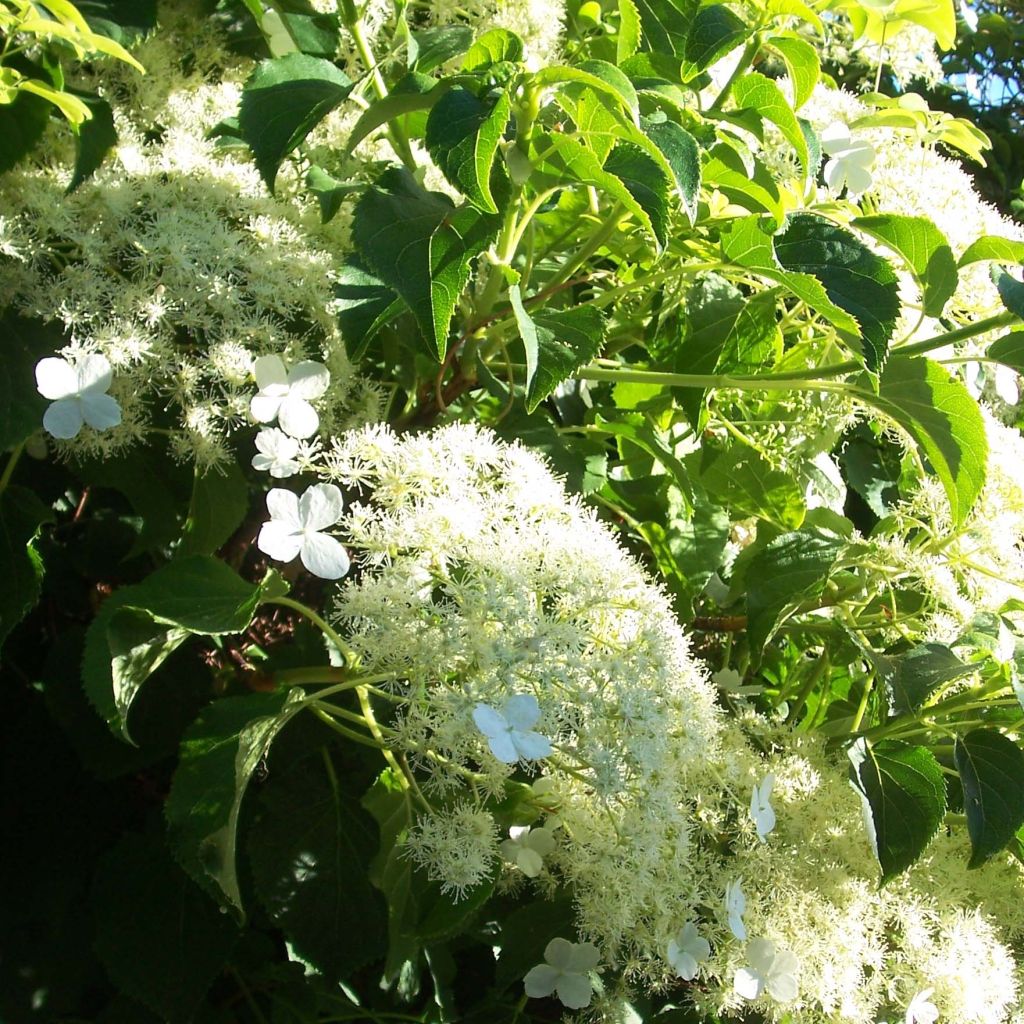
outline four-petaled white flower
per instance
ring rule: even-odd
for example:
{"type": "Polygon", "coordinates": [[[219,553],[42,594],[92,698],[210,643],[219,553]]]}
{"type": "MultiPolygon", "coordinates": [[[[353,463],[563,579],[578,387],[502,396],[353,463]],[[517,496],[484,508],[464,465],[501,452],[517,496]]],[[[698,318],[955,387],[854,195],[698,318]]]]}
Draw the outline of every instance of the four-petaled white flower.
{"type": "Polygon", "coordinates": [[[735,991],[744,999],[755,1000],[765,992],[778,1002],[789,1002],[796,998],[798,991],[797,975],[799,968],[799,961],[791,951],[777,950],[771,941],[761,938],[751,940],[747,950],[748,965],[737,971],[734,980],[735,991]]]}
{"type": "Polygon", "coordinates": [[[667,959],[680,978],[689,982],[696,976],[700,962],[708,959],[710,955],[710,943],[699,934],[695,925],[691,922],[687,922],[675,937],[668,944],[667,959]]]}
{"type": "Polygon", "coordinates": [[[546,963],[535,966],[526,974],[524,981],[526,994],[532,998],[542,998],[555,994],[565,1007],[572,1009],[581,1009],[589,1006],[592,995],[592,983],[587,974],[596,968],[599,961],[599,952],[592,943],[573,943],[557,936],[549,942],[544,953],[546,963]]]}
{"type": "Polygon", "coordinates": [[[308,487],[300,499],[291,491],[279,488],[270,489],[267,496],[267,507],[272,519],[263,525],[257,540],[258,548],[275,560],[289,562],[298,555],[307,570],[318,577],[326,579],[339,579],[349,571],[350,563],[346,551],[339,541],[320,532],[338,522],[342,516],[343,502],[341,491],[334,484],[318,484],[308,487]]]}
{"type": "Polygon", "coordinates": [[[725,908],[727,913],[729,929],[736,938],[742,941],[747,939],[747,933],[743,918],[746,907],[746,900],[741,888],[741,880],[736,880],[727,884],[725,895],[725,908]]]}
{"type": "Polygon", "coordinates": [[[508,698],[500,711],[485,704],[478,704],[473,712],[473,720],[480,731],[487,739],[492,754],[502,762],[512,764],[520,760],[536,760],[549,756],[552,751],[551,743],[546,737],[530,729],[539,719],[541,712],[537,699],[532,694],[517,694],[508,698]]]}
{"type": "Polygon", "coordinates": [[[303,439],[313,436],[319,425],[319,417],[310,402],[323,395],[330,383],[330,373],[324,365],[313,361],[301,361],[288,370],[281,358],[275,354],[256,358],[253,373],[260,390],[251,400],[250,413],[258,423],[271,423],[276,419],[281,429],[293,438],[303,439]]]}
{"type": "Polygon", "coordinates": [[[750,816],[754,823],[758,835],[762,840],[774,829],[776,822],[776,815],[770,803],[770,797],[774,781],[774,774],[768,774],[760,785],[754,784],[750,807],[750,816]]]}
{"type": "Polygon", "coordinates": [[[930,1000],[935,988],[929,987],[915,994],[907,1008],[905,1016],[905,1024],[933,1024],[940,1016],[938,1009],[930,1000]]]}
{"type": "Polygon", "coordinates": [[[829,157],[824,170],[825,180],[829,187],[839,193],[845,185],[850,195],[860,194],[870,188],[872,181],[870,170],[876,158],[876,150],[867,140],[852,140],[848,126],[840,122],[834,122],[822,132],[821,139],[822,148],[829,157]]]}
{"type": "Polygon", "coordinates": [[[106,393],[112,381],[112,371],[109,361],[102,355],[86,355],[73,362],[55,357],[42,359],[36,366],[35,373],[39,394],[52,401],[43,418],[43,426],[54,437],[65,440],[75,437],[85,423],[100,432],[121,424],[121,411],[117,401],[106,393]]]}
{"type": "Polygon", "coordinates": [[[527,877],[534,878],[538,876],[543,866],[543,858],[555,850],[556,842],[552,829],[543,826],[535,828],[524,826],[512,826],[509,830],[509,839],[502,841],[499,848],[503,857],[517,866],[527,877]]]}
{"type": "Polygon", "coordinates": [[[277,479],[287,478],[299,471],[299,465],[295,458],[299,449],[299,441],[276,428],[264,428],[256,434],[255,443],[258,453],[252,457],[252,467],[260,471],[268,471],[271,476],[277,479]]]}

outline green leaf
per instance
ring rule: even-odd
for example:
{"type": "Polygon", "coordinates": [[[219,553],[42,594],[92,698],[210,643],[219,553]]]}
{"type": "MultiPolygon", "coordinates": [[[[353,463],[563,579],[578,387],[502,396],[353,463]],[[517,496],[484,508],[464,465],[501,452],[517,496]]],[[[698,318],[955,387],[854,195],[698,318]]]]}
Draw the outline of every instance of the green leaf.
{"type": "MultiPolygon", "coordinates": [[[[116,688],[113,665],[118,653],[111,648],[110,626],[118,609],[129,608],[146,612],[153,623],[203,635],[236,634],[246,629],[261,601],[280,592],[274,590],[274,578],[269,576],[263,585],[253,585],[243,580],[222,562],[212,558],[196,555],[174,561],[157,570],[140,583],[117,590],[106,600],[88,630],[83,665],[83,679],[88,697],[103,718],[127,737],[127,717],[138,690],[137,680],[132,677],[130,690],[124,693],[116,688]]],[[[115,632],[115,641],[122,644],[121,634],[115,632]]],[[[155,638],[157,645],[165,642],[155,638]]]]}
{"type": "Polygon", "coordinates": [[[897,276],[889,262],[873,252],[850,232],[814,215],[797,215],[791,218],[784,232],[775,239],[775,250],[779,263],[788,271],[812,275],[822,282],[830,301],[856,318],[864,349],[865,362],[869,370],[878,371],[884,363],[900,312],[897,276]]]}
{"type": "Polygon", "coordinates": [[[515,34],[505,29],[498,28],[485,31],[471,46],[463,62],[463,71],[478,71],[488,68],[494,64],[504,62],[516,63],[522,61],[524,52],[522,40],[515,34]]]}
{"type": "Polygon", "coordinates": [[[993,342],[989,347],[986,353],[986,357],[1016,369],[1018,373],[1024,373],[1024,330],[1014,330],[993,342]]]}
{"type": "Polygon", "coordinates": [[[668,198],[670,182],[663,170],[651,157],[636,146],[629,143],[620,142],[611,153],[604,164],[604,171],[615,176],[626,188],[637,204],[645,212],[660,253],[665,250],[668,240],[669,218],[668,198]]]}
{"type": "Polygon", "coordinates": [[[432,109],[427,121],[425,143],[429,153],[446,178],[476,206],[490,213],[498,213],[498,208],[491,190],[491,177],[497,151],[510,116],[511,106],[507,92],[502,92],[493,104],[484,104],[468,89],[454,88],[441,97],[432,109]]]}
{"type": "Polygon", "coordinates": [[[639,48],[641,37],[641,24],[639,12],[633,0],[617,0],[617,7],[619,15],[618,33],[616,37],[616,64],[621,66],[623,62],[635,54],[639,48]]]}
{"type": "Polygon", "coordinates": [[[429,75],[411,72],[400,80],[388,95],[372,103],[359,117],[346,143],[343,158],[347,159],[357,147],[371,132],[405,114],[430,109],[447,91],[452,85],[447,82],[440,82],[429,75]]]}
{"type": "Polygon", "coordinates": [[[23,318],[9,310],[0,317],[0,335],[3,339],[3,358],[0,362],[0,451],[12,449],[41,429],[43,416],[49,403],[36,391],[35,366],[41,359],[53,354],[66,343],[62,333],[52,325],[44,325],[37,321],[23,318]]]}
{"type": "Polygon", "coordinates": [[[635,446],[650,456],[664,467],[686,500],[687,504],[693,504],[694,492],[689,472],[684,464],[675,453],[671,444],[658,429],[651,424],[642,413],[627,414],[621,413],[616,420],[607,420],[599,414],[596,418],[596,425],[603,431],[635,446]]]}
{"type": "Polygon", "coordinates": [[[644,39],[648,48],[658,54],[672,54],[681,59],[684,55],[690,27],[695,13],[695,4],[673,0],[635,0],[640,17],[644,39]]]}
{"type": "Polygon", "coordinates": [[[910,867],[922,854],[938,830],[946,811],[946,792],[942,771],[933,754],[924,746],[914,746],[898,741],[885,741],[873,746],[861,737],[848,751],[851,764],[851,781],[865,803],[865,819],[873,849],[881,868],[883,884],[910,867]]]}
{"type": "Polygon", "coordinates": [[[1024,320],[1024,283],[1004,272],[1000,272],[994,276],[998,291],[1006,309],[1024,320]]]}
{"type": "Polygon", "coordinates": [[[378,829],[372,817],[352,797],[341,791],[331,769],[318,757],[304,759],[281,774],[272,774],[261,791],[260,812],[248,835],[248,850],[257,897],[300,959],[313,964],[328,980],[337,980],[385,954],[386,908],[379,892],[369,882],[366,870],[378,847],[378,829]]]}
{"type": "Polygon", "coordinates": [[[306,137],[312,129],[348,96],[354,86],[350,79],[328,60],[299,53],[290,53],[285,56],[264,61],[253,72],[243,90],[239,113],[239,126],[243,137],[252,150],[260,174],[272,192],[280,164],[306,137]]]}
{"type": "Polygon", "coordinates": [[[43,524],[53,521],[53,512],[29,490],[18,486],[8,486],[0,495],[0,574],[5,582],[0,594],[0,645],[40,598],[43,564],[34,543],[43,524]]]}
{"type": "Polygon", "coordinates": [[[685,61],[682,73],[683,82],[691,79],[724,56],[745,40],[750,33],[750,27],[724,4],[713,4],[699,8],[690,26],[684,50],[685,61]]]}
{"type": "Polygon", "coordinates": [[[408,304],[440,361],[446,353],[449,327],[457,303],[469,279],[472,260],[494,241],[501,218],[483,214],[469,205],[456,208],[446,196],[422,190],[406,170],[392,167],[365,193],[356,206],[352,231],[355,247],[370,268],[408,304]]]}
{"type": "Polygon", "coordinates": [[[800,526],[806,512],[802,489],[794,478],[787,473],[772,466],[755,449],[736,445],[709,459],[701,469],[700,480],[707,492],[740,518],[755,516],[769,521],[784,529],[792,530],[800,526]]]}
{"type": "Polygon", "coordinates": [[[1007,845],[1024,823],[1024,754],[1014,742],[993,729],[977,729],[957,738],[954,749],[954,761],[963,786],[965,811],[972,852],[968,868],[978,868],[1007,845]]]}
{"type": "MultiPolygon", "coordinates": [[[[761,161],[755,160],[753,177],[749,174],[738,154],[729,146],[719,144],[714,147],[702,170],[705,185],[719,189],[732,202],[754,212],[763,211],[770,215],[776,225],[784,221],[785,213],[777,183],[761,161]]],[[[723,244],[727,235],[737,232],[748,218],[742,219],[722,234],[723,244]]],[[[769,248],[771,263],[776,273],[781,270],[774,258],[774,252],[769,248]]],[[[820,284],[815,281],[818,293],[830,305],[820,284]]]]}
{"type": "Polygon", "coordinates": [[[984,261],[991,261],[1011,264],[1024,263],[1024,241],[1003,238],[996,236],[983,236],[968,246],[959,259],[958,267],[963,267],[972,263],[984,261]]]}
{"type": "Polygon", "coordinates": [[[527,411],[532,412],[561,383],[572,375],[575,370],[591,361],[600,352],[604,339],[604,316],[596,307],[584,305],[563,311],[543,311],[532,318],[523,305],[519,285],[509,287],[509,296],[518,328],[526,349],[526,363],[527,411]]]}
{"type": "Polygon", "coordinates": [[[354,260],[343,264],[337,272],[335,290],[335,306],[341,331],[350,359],[355,361],[362,357],[370,341],[383,325],[407,307],[392,289],[354,260]]]}
{"type": "Polygon", "coordinates": [[[90,119],[82,123],[75,137],[76,149],[76,157],[72,178],[67,190],[68,194],[74,191],[98,170],[107,154],[117,142],[117,134],[114,124],[112,109],[107,101],[97,96],[77,94],[93,115],[90,119]]]}
{"type": "Polygon", "coordinates": [[[894,658],[887,658],[882,662],[885,679],[890,691],[893,715],[910,714],[918,711],[930,695],[943,684],[971,674],[977,670],[978,666],[964,663],[946,646],[935,643],[923,643],[894,658]]]}
{"type": "Polygon", "coordinates": [[[232,459],[224,465],[212,468],[204,472],[196,468],[191,500],[179,553],[183,555],[200,554],[212,554],[228,540],[244,520],[249,508],[248,485],[237,463],[232,459]]]}
{"type": "Polygon", "coordinates": [[[21,90],[13,103],[0,104],[0,137],[5,141],[0,150],[0,174],[10,170],[32,150],[41,137],[49,120],[51,107],[45,99],[21,90]]]}
{"type": "Polygon", "coordinates": [[[539,88],[569,84],[579,84],[588,86],[600,95],[609,97],[614,101],[614,105],[628,113],[634,124],[639,124],[639,101],[634,87],[625,73],[614,65],[601,60],[587,60],[576,66],[554,65],[543,68],[533,76],[533,83],[539,88]]]}
{"type": "MultiPolygon", "coordinates": [[[[794,95],[793,110],[798,110],[810,97],[820,78],[820,62],[817,50],[814,46],[799,36],[778,34],[770,37],[766,41],[766,45],[777,51],[785,63],[792,86],[794,95]]],[[[812,160],[812,166],[817,167],[816,162],[812,160]]]]}
{"type": "Polygon", "coordinates": [[[128,832],[100,860],[96,869],[91,905],[95,928],[94,947],[116,987],[152,1009],[161,1019],[172,1024],[189,1024],[212,983],[225,966],[239,935],[232,921],[174,864],[160,840],[128,832]]]}
{"type": "Polygon", "coordinates": [[[502,989],[519,982],[537,962],[537,951],[544,949],[553,938],[571,936],[576,933],[576,921],[572,901],[564,896],[557,899],[535,899],[518,907],[504,918],[496,943],[500,949],[495,977],[496,984],[502,989]]]}
{"type": "MultiPolygon", "coordinates": [[[[732,98],[738,109],[754,109],[761,117],[775,124],[786,140],[795,150],[805,176],[811,174],[807,142],[796,115],[776,83],[757,72],[748,72],[733,85],[732,98]]],[[[780,253],[779,259],[786,265],[780,253]]]]}
{"type": "Polygon", "coordinates": [[[944,366],[921,357],[892,357],[881,378],[877,395],[861,388],[854,392],[860,400],[878,409],[904,429],[912,438],[943,485],[949,501],[954,526],[963,526],[985,482],[988,446],[983,418],[977,404],[960,380],[950,375],[944,366]]]}
{"type": "Polygon", "coordinates": [[[673,121],[654,121],[642,118],[641,126],[644,133],[663,155],[672,176],[672,181],[681,204],[692,224],[696,219],[701,177],[701,162],[699,144],[687,131],[673,121]]]}
{"type": "Polygon", "coordinates": [[[922,290],[924,314],[931,317],[939,317],[946,303],[955,291],[958,283],[957,265],[951,249],[944,235],[928,218],[886,214],[856,218],[851,225],[873,236],[902,257],[910,268],[922,290]]]}
{"type": "Polygon", "coordinates": [[[321,167],[314,165],[307,172],[306,183],[310,190],[317,198],[321,212],[321,223],[326,224],[336,215],[347,198],[363,190],[365,186],[364,182],[341,181],[328,174],[321,167]]]}
{"type": "Polygon", "coordinates": [[[441,25],[411,34],[418,52],[413,66],[417,72],[427,73],[439,67],[460,54],[465,53],[472,43],[473,33],[469,27],[461,25],[441,25]]]}
{"type": "Polygon", "coordinates": [[[207,707],[183,737],[178,765],[164,809],[170,843],[176,859],[196,882],[230,904],[242,915],[243,907],[237,868],[237,832],[242,805],[250,780],[261,765],[278,733],[304,706],[300,690],[217,699],[207,707]]]}

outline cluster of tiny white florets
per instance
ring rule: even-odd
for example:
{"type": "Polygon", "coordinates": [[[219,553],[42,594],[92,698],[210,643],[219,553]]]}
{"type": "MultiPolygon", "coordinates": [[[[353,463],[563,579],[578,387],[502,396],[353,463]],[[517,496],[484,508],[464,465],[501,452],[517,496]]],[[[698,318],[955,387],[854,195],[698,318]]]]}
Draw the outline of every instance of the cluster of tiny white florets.
{"type": "Polygon", "coordinates": [[[111,394],[121,406],[121,423],[106,431],[84,430],[71,444],[107,453],[133,441],[169,406],[172,452],[208,467],[227,458],[229,434],[247,423],[254,360],[271,352],[295,362],[309,356],[322,359],[331,371],[331,388],[319,401],[324,429],[337,430],[353,423],[353,409],[367,398],[345,355],[332,308],[336,241],[306,206],[270,194],[246,156],[218,149],[206,134],[219,121],[237,111],[242,83],[250,67],[214,44],[200,17],[190,36],[178,38],[173,26],[142,45],[150,74],[107,83],[116,104],[121,93],[130,101],[117,106],[118,143],[98,174],[65,197],[70,161],[23,165],[6,175],[0,203],[4,255],[0,257],[0,304],[62,327],[68,342],[60,354],[74,363],[87,355],[103,355],[114,369],[111,394]],[[218,66],[217,81],[205,78],[218,66]]]}

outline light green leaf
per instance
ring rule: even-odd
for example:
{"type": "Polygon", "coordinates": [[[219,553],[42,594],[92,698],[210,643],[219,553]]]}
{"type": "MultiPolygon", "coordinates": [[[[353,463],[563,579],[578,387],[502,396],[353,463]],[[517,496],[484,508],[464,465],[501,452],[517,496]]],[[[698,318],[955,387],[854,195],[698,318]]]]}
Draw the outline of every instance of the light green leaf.
{"type": "Polygon", "coordinates": [[[378,128],[399,117],[416,111],[429,110],[451,87],[451,82],[440,82],[429,75],[411,72],[400,80],[388,95],[372,103],[359,117],[346,143],[343,158],[347,159],[367,136],[378,128]]]}
{"type": "Polygon", "coordinates": [[[914,746],[898,741],[885,741],[873,746],[862,737],[847,751],[851,762],[851,781],[864,802],[870,840],[881,868],[883,883],[902,873],[920,857],[938,830],[946,811],[946,791],[942,771],[933,754],[924,746],[914,746]]]}
{"type": "Polygon", "coordinates": [[[417,72],[426,74],[467,50],[472,45],[473,31],[466,25],[442,25],[412,33],[413,44],[416,50],[416,55],[413,65],[417,72]]]}
{"type": "Polygon", "coordinates": [[[700,481],[709,496],[741,518],[755,516],[769,521],[784,529],[793,530],[803,522],[806,509],[801,488],[793,476],[771,466],[755,449],[736,445],[709,459],[701,469],[700,481]]]}
{"type": "Polygon", "coordinates": [[[463,62],[463,71],[478,71],[500,62],[516,63],[522,61],[524,52],[522,40],[517,35],[505,29],[498,28],[485,31],[471,46],[463,62]]]}
{"type": "Polygon", "coordinates": [[[635,0],[640,17],[643,35],[649,49],[658,54],[671,54],[682,60],[696,5],[683,0],[635,0]]]}
{"type": "Polygon", "coordinates": [[[469,279],[472,260],[495,240],[500,220],[469,206],[455,207],[446,196],[422,190],[406,169],[391,168],[368,190],[356,205],[352,233],[357,250],[375,274],[407,303],[440,361],[447,351],[449,326],[457,303],[469,279]]]}
{"type": "Polygon", "coordinates": [[[623,62],[635,54],[639,48],[641,37],[641,25],[639,12],[633,0],[617,0],[619,19],[618,33],[616,37],[616,64],[621,66],[623,62]]]}
{"type": "Polygon", "coordinates": [[[793,89],[794,96],[793,109],[798,110],[810,97],[820,78],[820,62],[817,49],[810,43],[797,35],[779,34],[768,38],[765,43],[779,53],[785,63],[793,89]]]}
{"type": "Polygon", "coordinates": [[[354,85],[331,61],[300,53],[291,54],[262,62],[251,75],[243,90],[239,113],[239,127],[242,135],[252,151],[260,174],[272,192],[280,164],[306,137],[312,129],[347,97],[354,85]]]}
{"type": "Polygon", "coordinates": [[[425,142],[428,152],[449,181],[475,205],[490,213],[498,213],[498,208],[491,190],[491,176],[496,154],[510,116],[511,107],[507,92],[502,92],[492,105],[484,104],[468,89],[454,88],[441,97],[432,109],[427,121],[425,142]]]}
{"type": "Polygon", "coordinates": [[[904,258],[922,290],[924,314],[931,317],[939,317],[946,303],[955,291],[958,283],[957,265],[951,249],[945,237],[928,218],[890,214],[882,214],[854,219],[852,226],[873,236],[904,258]]]}
{"type": "MultiPolygon", "coordinates": [[[[717,188],[732,202],[754,212],[763,211],[771,216],[775,224],[781,224],[786,216],[777,184],[762,162],[756,160],[754,176],[750,176],[740,157],[730,147],[720,144],[715,146],[703,166],[703,179],[706,186],[717,188]]],[[[819,285],[819,290],[824,298],[824,292],[819,285]]]]}
{"type": "Polygon", "coordinates": [[[1024,263],[1024,241],[1004,238],[996,236],[983,236],[968,246],[960,258],[958,267],[963,267],[975,262],[990,261],[1012,264],[1024,263]]]}
{"type": "Polygon", "coordinates": [[[795,113],[776,83],[758,72],[748,72],[733,85],[732,98],[738,109],[753,109],[763,118],[774,123],[795,151],[805,176],[811,173],[807,143],[795,113]]]}
{"type": "Polygon", "coordinates": [[[954,749],[954,762],[959,773],[964,793],[964,807],[972,849],[968,868],[978,868],[1001,850],[1005,848],[1024,823],[1024,754],[1014,742],[993,729],[976,729],[957,739],[954,749]]]}
{"type": "Polygon", "coordinates": [[[634,87],[626,75],[614,65],[601,60],[587,60],[576,66],[554,65],[542,69],[533,76],[533,82],[540,87],[574,84],[585,85],[601,95],[613,98],[615,106],[627,112],[634,124],[639,124],[639,101],[634,87]]]}
{"type": "Polygon", "coordinates": [[[164,809],[171,848],[180,864],[197,883],[234,907],[240,917],[244,916],[237,867],[237,829],[243,801],[252,775],[256,772],[282,728],[304,707],[302,692],[295,687],[286,694],[281,692],[221,698],[209,705],[183,736],[179,762],[164,809]]]}
{"type": "Polygon", "coordinates": [[[864,402],[876,408],[904,429],[915,442],[946,491],[954,526],[961,526],[966,520],[985,482],[988,446],[984,423],[978,406],[961,381],[953,377],[939,364],[920,357],[894,357],[889,362],[880,380],[878,394],[859,388],[855,394],[864,402]]]}

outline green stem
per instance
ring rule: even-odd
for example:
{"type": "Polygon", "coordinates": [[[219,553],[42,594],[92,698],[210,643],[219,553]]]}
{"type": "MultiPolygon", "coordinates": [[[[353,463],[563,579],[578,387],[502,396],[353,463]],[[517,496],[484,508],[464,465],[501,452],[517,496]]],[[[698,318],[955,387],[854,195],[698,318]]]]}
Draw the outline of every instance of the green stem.
{"type": "Polygon", "coordinates": [[[316,706],[310,706],[310,711],[332,730],[349,741],[383,751],[382,747],[375,741],[342,725],[331,715],[321,708],[316,706]]]}
{"type": "Polygon", "coordinates": [[[602,382],[616,382],[623,381],[654,384],[670,387],[689,387],[707,389],[731,389],[755,391],[766,390],[806,390],[850,394],[854,390],[843,382],[814,380],[780,380],[774,377],[741,377],[706,374],[680,374],[655,371],[604,368],[591,365],[576,371],[575,375],[578,379],[602,382]]]}
{"type": "Polygon", "coordinates": [[[502,227],[496,244],[494,261],[484,290],[476,306],[475,319],[486,321],[505,283],[505,268],[510,266],[516,251],[517,240],[522,237],[517,230],[522,201],[521,191],[516,199],[508,207],[504,216],[502,227]]]}
{"type": "Polygon", "coordinates": [[[870,696],[872,692],[875,680],[875,674],[872,672],[867,679],[864,688],[851,728],[851,733],[857,733],[863,721],[867,708],[870,696]]]}
{"type": "Polygon", "coordinates": [[[604,223],[579,250],[576,255],[561,267],[552,278],[545,282],[545,287],[550,287],[563,282],[572,277],[581,266],[609,240],[614,236],[620,224],[629,213],[617,202],[609,212],[604,223]]]}
{"type": "Polygon", "coordinates": [[[709,112],[721,110],[725,102],[728,98],[734,85],[747,70],[755,58],[761,46],[760,35],[756,32],[745,48],[736,67],[724,85],[709,109],[709,112]]]}
{"type": "Polygon", "coordinates": [[[6,464],[0,479],[0,495],[4,492],[8,486],[15,469],[24,451],[24,441],[13,449],[6,464]]]}
{"type": "Polygon", "coordinates": [[[813,666],[790,708],[785,720],[785,724],[792,725],[796,722],[809,697],[830,667],[829,655],[826,649],[813,666]]]}
{"type": "Polygon", "coordinates": [[[313,667],[282,670],[274,673],[273,678],[276,683],[286,686],[325,684],[344,681],[349,678],[348,670],[340,667],[326,666],[313,666],[313,667]]]}
{"type": "Polygon", "coordinates": [[[270,598],[266,603],[278,605],[289,608],[301,614],[320,629],[328,640],[340,651],[345,659],[347,669],[353,670],[358,667],[358,655],[323,618],[312,609],[302,603],[287,597],[270,598]]]}

